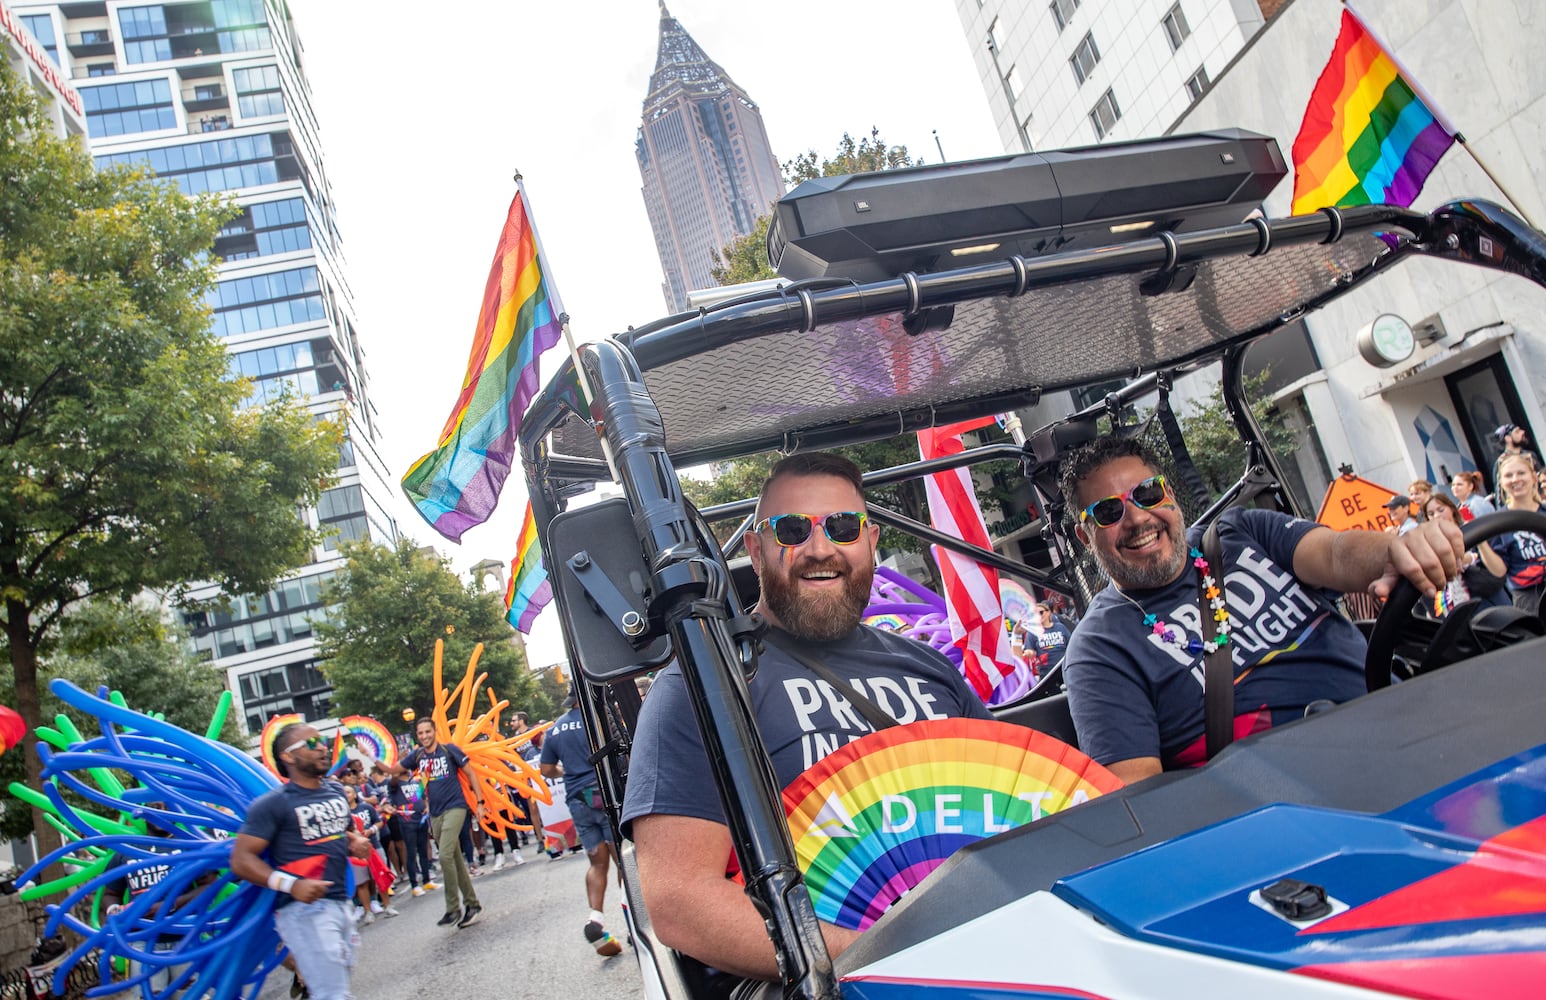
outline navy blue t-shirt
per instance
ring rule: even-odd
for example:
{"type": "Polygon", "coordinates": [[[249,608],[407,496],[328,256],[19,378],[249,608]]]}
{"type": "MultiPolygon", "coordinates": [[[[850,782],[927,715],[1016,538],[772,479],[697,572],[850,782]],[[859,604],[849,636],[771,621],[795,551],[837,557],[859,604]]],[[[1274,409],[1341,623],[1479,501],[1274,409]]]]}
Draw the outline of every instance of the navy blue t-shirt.
{"type": "MultiPolygon", "coordinates": [[[[1363,636],[1332,605],[1337,595],[1302,585],[1291,575],[1294,549],[1309,532],[1324,529],[1314,523],[1265,510],[1231,508],[1220,517],[1220,539],[1226,570],[1222,583],[1233,630],[1229,633],[1235,676],[1236,737],[1302,717],[1306,705],[1321,698],[1341,703],[1366,692],[1363,636]]],[[[1080,748],[1102,765],[1138,757],[1159,757],[1166,768],[1200,765],[1205,759],[1204,654],[1164,642],[1143,619],[1148,613],[1200,643],[1199,577],[1190,560],[1179,579],[1164,589],[1127,591],[1127,599],[1111,585],[1097,595],[1069,642],[1063,669],[1080,748]]],[[[1187,533],[1189,546],[1199,546],[1202,530],[1194,526],[1187,533]]]]}
{"type": "Polygon", "coordinates": [[[591,751],[580,710],[576,707],[562,715],[545,733],[540,760],[543,764],[562,765],[567,798],[579,796],[582,791],[598,783],[595,767],[589,763],[591,751]]]}
{"type": "Polygon", "coordinates": [[[467,755],[460,748],[450,744],[438,743],[434,751],[427,752],[417,747],[400,761],[400,766],[410,771],[417,771],[426,791],[429,814],[437,817],[451,809],[469,807],[457,773],[468,762],[467,755]]]}
{"type": "Polygon", "coordinates": [[[1066,646],[1073,632],[1063,623],[1054,617],[1052,626],[1043,630],[1042,634],[1030,633],[1029,638],[1038,656],[1036,668],[1038,676],[1044,676],[1047,671],[1062,661],[1066,652],[1066,646]]]}
{"type": "MultiPolygon", "coordinates": [[[[239,833],[254,836],[269,843],[266,853],[271,866],[301,878],[331,881],[325,898],[347,900],[350,887],[348,831],[354,827],[345,795],[326,784],[317,789],[306,789],[293,781],[259,797],[249,809],[239,833]]],[[[294,901],[288,894],[281,894],[277,905],[283,907],[294,901]]]]}
{"type": "MultiPolygon", "coordinates": [[[[1529,532],[1516,532],[1494,538],[1489,544],[1505,563],[1510,591],[1528,590],[1541,584],[1546,577],[1546,544],[1539,535],[1529,532]]],[[[1546,514],[1546,504],[1536,508],[1546,514]]]]}
{"type": "MultiPolygon", "coordinates": [[[[629,778],[622,818],[625,835],[633,818],[655,814],[683,815],[723,823],[723,811],[679,667],[673,664],[657,675],[639,718],[630,760],[629,778]]],[[[922,641],[861,625],[833,643],[801,643],[818,654],[833,673],[855,687],[899,723],[954,717],[993,718],[954,664],[922,641]]],[[[874,731],[846,696],[770,642],[759,657],[758,672],[749,684],[753,712],[780,789],[826,755],[874,731]]]]}

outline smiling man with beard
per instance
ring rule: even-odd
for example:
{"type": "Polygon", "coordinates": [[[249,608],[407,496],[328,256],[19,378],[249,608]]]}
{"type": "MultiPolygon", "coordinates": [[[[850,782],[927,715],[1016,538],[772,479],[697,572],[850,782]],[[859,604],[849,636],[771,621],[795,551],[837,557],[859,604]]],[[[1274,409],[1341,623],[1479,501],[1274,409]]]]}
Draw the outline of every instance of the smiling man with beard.
{"type": "Polygon", "coordinates": [[[1203,612],[1218,622],[1233,656],[1236,738],[1302,717],[1306,706],[1317,700],[1344,701],[1364,693],[1365,642],[1358,630],[1333,607],[1339,594],[1367,589],[1382,599],[1402,576],[1429,598],[1455,576],[1464,554],[1459,529],[1448,519],[1423,524],[1403,536],[1365,531],[1340,532],[1272,511],[1231,507],[1218,518],[1224,567],[1210,567],[1200,553],[1202,527],[1188,527],[1154,455],[1137,440],[1107,437],[1080,448],[1063,461],[1060,486],[1081,543],[1088,547],[1112,583],[1095,597],[1068,644],[1063,668],[1080,748],[1127,782],[1205,762],[1203,612]]]}
{"type": "MultiPolygon", "coordinates": [[[[761,491],[754,525],[745,542],[761,586],[760,612],[773,628],[749,691],[759,730],[781,788],[826,754],[873,731],[848,696],[790,656],[818,661],[900,723],[957,716],[991,717],[951,662],[921,642],[859,624],[870,594],[879,530],[866,516],[860,469],[837,455],[815,453],[790,456],[775,465],[761,491]]],[[[639,873],[654,930],[663,942],[721,972],[756,979],[776,978],[775,956],[764,924],[740,886],[724,877],[732,845],[682,677],[675,665],[658,675],[639,719],[623,813],[624,833],[635,841],[639,873]]],[[[829,950],[835,957],[857,936],[857,932],[823,925],[829,950]]]]}

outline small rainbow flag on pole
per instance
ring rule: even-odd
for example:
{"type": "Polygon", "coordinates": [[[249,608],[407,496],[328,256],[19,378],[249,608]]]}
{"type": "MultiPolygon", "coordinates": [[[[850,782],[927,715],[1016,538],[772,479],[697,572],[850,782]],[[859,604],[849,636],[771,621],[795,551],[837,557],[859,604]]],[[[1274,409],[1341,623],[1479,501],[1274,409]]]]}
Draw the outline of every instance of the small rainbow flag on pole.
{"type": "Polygon", "coordinates": [[[1295,172],[1293,214],[1306,214],[1322,207],[1367,204],[1411,205],[1431,171],[1456,138],[1456,131],[1443,120],[1435,105],[1350,9],[1343,9],[1340,31],[1330,58],[1313,91],[1291,153],[1295,172]]]}
{"type": "Polygon", "coordinates": [[[402,478],[403,489],[422,517],[445,538],[458,542],[465,531],[487,520],[495,508],[502,487],[516,459],[516,436],[522,416],[539,388],[538,358],[561,338],[562,304],[546,270],[524,193],[518,182],[487,280],[464,383],[435,450],[421,457],[402,478]]]}
{"type": "Polygon", "coordinates": [[[528,634],[537,615],[552,599],[551,585],[544,567],[532,507],[528,501],[515,555],[511,563],[510,577],[505,597],[508,621],[521,632],[528,634]]]}

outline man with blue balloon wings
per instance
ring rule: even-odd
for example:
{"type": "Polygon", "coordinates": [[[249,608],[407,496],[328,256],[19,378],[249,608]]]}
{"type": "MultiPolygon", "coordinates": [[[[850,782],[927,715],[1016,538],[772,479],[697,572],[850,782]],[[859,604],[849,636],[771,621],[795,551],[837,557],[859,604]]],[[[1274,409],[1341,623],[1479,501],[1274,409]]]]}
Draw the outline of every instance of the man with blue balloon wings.
{"type": "MultiPolygon", "coordinates": [[[[774,467],[761,492],[754,526],[745,541],[761,585],[760,613],[773,628],[750,689],[756,719],[780,786],[786,786],[818,760],[877,729],[863,715],[876,708],[900,723],[953,717],[992,718],[951,661],[919,641],[859,625],[870,594],[879,529],[866,517],[860,470],[845,458],[809,452],[785,458],[774,467]],[[831,685],[799,661],[816,658],[867,701],[831,685]]],[[[719,802],[679,669],[674,665],[658,675],[640,717],[633,746],[623,819],[624,832],[634,840],[644,895],[656,933],[663,942],[721,972],[756,979],[776,979],[775,957],[764,923],[739,886],[724,877],[732,847],[719,802]]],[[[823,924],[829,951],[835,956],[856,938],[857,930],[823,924]]]]}

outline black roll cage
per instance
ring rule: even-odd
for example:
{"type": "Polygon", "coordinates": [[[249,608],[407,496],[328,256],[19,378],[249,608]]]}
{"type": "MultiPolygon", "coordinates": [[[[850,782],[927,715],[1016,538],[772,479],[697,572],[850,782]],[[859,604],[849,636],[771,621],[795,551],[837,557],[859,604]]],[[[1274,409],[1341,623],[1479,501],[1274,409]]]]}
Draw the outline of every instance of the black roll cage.
{"type": "MultiPolygon", "coordinates": [[[[1222,358],[1226,402],[1254,463],[1267,467],[1281,483],[1281,472],[1242,396],[1244,347],[1411,256],[1437,257],[1515,273],[1546,287],[1546,239],[1505,210],[1485,201],[1456,201],[1426,215],[1384,206],[1363,206],[1179,235],[1170,234],[1099,248],[869,283],[800,283],[718,309],[685,314],[581,348],[548,383],[526,414],[519,436],[528,489],[550,574],[566,571],[550,547],[549,526],[570,497],[606,480],[621,485],[648,577],[642,612],[647,628],[640,641],[666,636],[680,664],[749,895],[767,922],[787,996],[831,998],[841,994],[795,859],[773,774],[749,707],[747,681],[756,660],[726,562],[704,518],[745,516],[750,500],[696,512],[682,493],[675,468],[768,450],[811,450],[851,444],[1016,408],[1066,384],[1024,385],[866,416],[814,421],[793,429],[771,422],[730,442],[697,441],[672,451],[656,395],[646,383],[649,373],[725,348],[853,320],[998,299],[1090,281],[1133,290],[1135,310],[1153,295],[1209,295],[1202,278],[1189,291],[1166,279],[1181,267],[1243,268],[1291,248],[1328,248],[1328,281],[1305,285],[1266,320],[1247,327],[1199,330],[1195,344],[1172,351],[1157,368],[1095,406],[1034,431],[1023,447],[992,445],[958,457],[871,472],[866,482],[880,485],[987,459],[1019,458],[1033,477],[1055,465],[1062,440],[1079,437],[1083,425],[1206,360],[1222,358]],[[1330,257],[1331,247],[1360,236],[1361,263],[1346,268],[1330,257]]],[[[598,683],[575,657],[577,613],[560,598],[561,628],[577,674],[581,707],[595,746],[618,748],[612,710],[619,709],[623,729],[632,724],[640,704],[632,683],[598,683]]],[[[601,752],[598,763],[605,798],[615,825],[624,782],[623,754],[601,752]]],[[[957,551],[970,548],[890,512],[876,512],[876,519],[957,551]]],[[[970,551],[984,562],[1043,585],[1067,589],[1061,582],[994,555],[970,551]]],[[[1139,370],[1084,372],[1084,384],[1139,370]]],[[[675,387],[682,394],[705,391],[701,385],[675,387]]],[[[1314,259],[1296,275],[1318,273],[1314,259]]],[[[1207,517],[1231,500],[1226,493],[1207,517]]]]}

